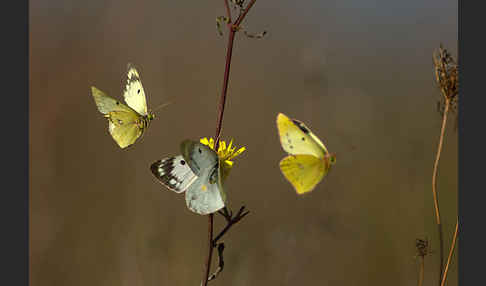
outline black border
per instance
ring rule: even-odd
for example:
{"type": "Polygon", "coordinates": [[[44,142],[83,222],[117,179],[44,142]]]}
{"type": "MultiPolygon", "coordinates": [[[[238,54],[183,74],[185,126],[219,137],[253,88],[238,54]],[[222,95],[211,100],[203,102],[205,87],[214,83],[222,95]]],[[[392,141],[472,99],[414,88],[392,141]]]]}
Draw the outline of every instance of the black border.
{"type": "Polygon", "coordinates": [[[483,235],[485,199],[484,164],[486,162],[483,148],[486,146],[483,133],[486,113],[484,80],[485,72],[484,66],[486,51],[483,34],[484,22],[484,10],[480,7],[483,2],[479,1],[458,1],[458,46],[459,82],[459,102],[458,106],[459,118],[459,156],[458,160],[459,166],[459,178],[458,206],[459,212],[458,255],[459,285],[479,285],[484,284],[484,260],[485,236],[483,235]]]}
{"type": "Polygon", "coordinates": [[[2,145],[4,154],[8,161],[2,160],[3,172],[1,177],[4,181],[8,180],[7,184],[2,182],[0,216],[2,221],[1,250],[1,258],[3,262],[1,284],[6,285],[29,285],[29,240],[28,236],[29,228],[29,203],[28,199],[29,189],[29,162],[28,158],[29,152],[29,72],[29,51],[28,46],[29,36],[28,29],[29,19],[28,0],[5,2],[3,6],[4,15],[1,19],[3,29],[2,38],[2,62],[7,62],[7,66],[2,67],[3,80],[2,89],[3,102],[2,107],[3,113],[1,117],[3,122],[2,139],[2,145]]]}

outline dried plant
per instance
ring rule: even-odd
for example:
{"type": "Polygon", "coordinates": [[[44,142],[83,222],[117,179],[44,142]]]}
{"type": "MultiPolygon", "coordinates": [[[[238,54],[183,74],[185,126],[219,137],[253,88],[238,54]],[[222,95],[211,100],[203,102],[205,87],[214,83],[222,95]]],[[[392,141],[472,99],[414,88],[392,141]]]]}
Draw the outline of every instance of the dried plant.
{"type": "MultiPolygon", "coordinates": [[[[442,122],[439,140],[436,157],[433,169],[432,180],[432,189],[436,221],[438,227],[439,241],[439,285],[444,285],[447,274],[447,270],[443,273],[444,256],[443,235],[442,225],[440,215],[438,199],[437,184],[437,179],[438,167],[442,149],[448,113],[451,109],[455,110],[457,108],[458,92],[458,65],[449,52],[440,45],[439,50],[433,53],[433,58],[436,81],[441,93],[441,101],[438,106],[442,116],[442,122]]],[[[456,231],[454,235],[453,243],[446,268],[448,268],[454,247],[457,234],[457,223],[456,226],[456,231]]]]}
{"type": "Polygon", "coordinates": [[[444,273],[441,280],[441,286],[444,286],[446,280],[449,267],[455,247],[457,237],[458,233],[458,218],[456,221],[456,225],[449,253],[447,262],[445,268],[444,273]]]}
{"type": "Polygon", "coordinates": [[[449,52],[440,45],[439,51],[434,52],[433,57],[436,80],[441,92],[441,94],[446,101],[452,102],[457,100],[458,92],[458,66],[454,58],[451,56],[449,52]]]}
{"type": "MultiPolygon", "coordinates": [[[[449,52],[440,45],[439,51],[434,52],[433,56],[436,81],[439,87],[441,92],[441,96],[437,103],[437,107],[438,111],[443,118],[446,106],[450,109],[448,111],[457,112],[458,96],[458,67],[456,62],[449,52]]],[[[457,116],[455,122],[456,120],[455,128],[457,128],[457,116]]]]}
{"type": "Polygon", "coordinates": [[[429,242],[427,238],[423,239],[418,239],[417,237],[415,245],[416,249],[417,252],[416,257],[420,257],[420,268],[419,275],[418,286],[422,286],[423,284],[424,275],[425,257],[426,256],[430,253],[430,246],[429,242]]]}

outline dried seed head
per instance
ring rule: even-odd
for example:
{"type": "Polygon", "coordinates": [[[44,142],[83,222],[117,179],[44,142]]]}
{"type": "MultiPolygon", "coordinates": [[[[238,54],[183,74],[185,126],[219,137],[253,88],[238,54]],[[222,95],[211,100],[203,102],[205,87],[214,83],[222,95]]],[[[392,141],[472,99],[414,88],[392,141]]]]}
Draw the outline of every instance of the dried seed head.
{"type": "Polygon", "coordinates": [[[433,57],[436,80],[441,91],[442,95],[446,101],[452,102],[456,100],[458,93],[458,66],[456,62],[449,52],[440,45],[439,50],[433,53],[433,57]]]}
{"type": "Polygon", "coordinates": [[[424,257],[430,252],[429,249],[429,243],[427,238],[423,239],[416,239],[416,244],[415,244],[417,252],[417,256],[424,257]]]}

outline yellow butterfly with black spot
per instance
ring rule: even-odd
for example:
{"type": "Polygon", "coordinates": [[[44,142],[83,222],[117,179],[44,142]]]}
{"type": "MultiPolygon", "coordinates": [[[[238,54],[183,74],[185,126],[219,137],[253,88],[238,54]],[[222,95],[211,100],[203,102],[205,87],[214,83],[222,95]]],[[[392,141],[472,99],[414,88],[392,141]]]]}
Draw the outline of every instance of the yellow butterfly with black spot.
{"type": "Polygon", "coordinates": [[[93,98],[99,111],[108,119],[109,125],[109,132],[118,145],[123,149],[133,144],[144,132],[147,128],[151,120],[155,119],[155,114],[148,112],[145,93],[141,83],[139,74],[133,65],[129,63],[127,69],[127,83],[123,94],[126,105],[119,101],[106,95],[105,93],[93,86],[91,88],[93,98]]]}
{"type": "Polygon", "coordinates": [[[284,176],[293,186],[299,195],[312,191],[315,187],[329,171],[331,166],[335,163],[336,159],[334,154],[329,153],[327,149],[321,141],[301,122],[295,119],[291,119],[280,112],[277,116],[277,126],[282,147],[289,155],[280,161],[280,168],[284,176]]]}

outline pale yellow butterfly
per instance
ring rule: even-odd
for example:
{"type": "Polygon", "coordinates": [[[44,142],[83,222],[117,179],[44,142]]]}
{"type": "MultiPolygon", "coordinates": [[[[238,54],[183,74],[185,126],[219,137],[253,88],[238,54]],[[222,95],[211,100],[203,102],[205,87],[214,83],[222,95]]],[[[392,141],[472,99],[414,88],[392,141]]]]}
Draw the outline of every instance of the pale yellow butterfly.
{"type": "Polygon", "coordinates": [[[92,94],[98,109],[108,120],[109,124],[109,132],[120,148],[125,148],[133,144],[144,132],[147,128],[151,120],[155,119],[155,114],[148,112],[147,108],[145,92],[141,83],[139,74],[135,67],[129,63],[127,69],[127,82],[123,94],[126,105],[119,101],[106,95],[105,93],[93,86],[91,88],[92,94]]]}
{"type": "Polygon", "coordinates": [[[291,119],[280,112],[277,117],[277,126],[282,147],[289,155],[280,161],[280,168],[284,176],[293,186],[298,194],[303,194],[312,191],[328,172],[332,164],[334,164],[336,159],[334,154],[329,153],[327,149],[321,141],[301,122],[295,119],[291,119]]]}

